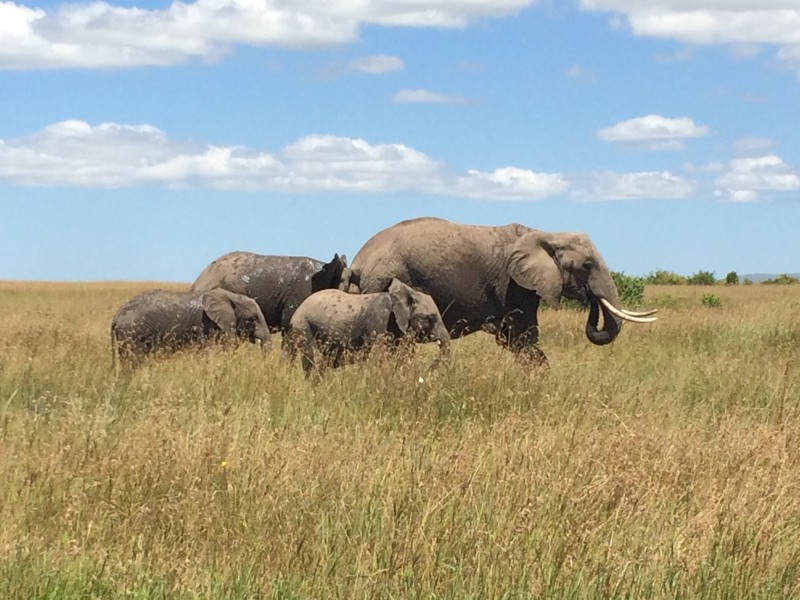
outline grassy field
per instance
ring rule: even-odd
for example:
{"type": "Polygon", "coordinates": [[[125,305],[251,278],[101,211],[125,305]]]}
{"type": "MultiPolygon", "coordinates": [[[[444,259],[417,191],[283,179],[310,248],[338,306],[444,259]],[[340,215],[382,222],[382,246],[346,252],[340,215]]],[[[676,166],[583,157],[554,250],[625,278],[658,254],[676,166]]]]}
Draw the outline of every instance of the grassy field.
{"type": "Polygon", "coordinates": [[[800,286],[647,287],[645,304],[662,308],[657,324],[626,327],[613,345],[593,348],[584,337],[585,314],[567,310],[541,312],[542,344],[552,366],[546,371],[527,371],[483,333],[453,343],[451,361],[433,372],[427,368],[437,349],[421,346],[412,360],[399,364],[377,359],[333,372],[319,384],[304,379],[299,364],[283,364],[277,347],[266,355],[252,345],[187,351],[128,373],[112,370],[107,327],[117,307],[147,284],[45,284],[0,282],[0,598],[787,598],[800,596],[800,286]],[[700,298],[710,291],[720,297],[721,307],[703,307],[700,298]]]}

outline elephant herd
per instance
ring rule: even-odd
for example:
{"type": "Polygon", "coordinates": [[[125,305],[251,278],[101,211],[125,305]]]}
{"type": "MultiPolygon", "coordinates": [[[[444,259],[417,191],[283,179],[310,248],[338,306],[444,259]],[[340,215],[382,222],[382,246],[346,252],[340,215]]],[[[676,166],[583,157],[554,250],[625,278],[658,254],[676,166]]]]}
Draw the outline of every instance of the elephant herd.
{"type": "Polygon", "coordinates": [[[337,366],[365,354],[378,342],[393,348],[402,342],[438,342],[441,356],[447,354],[450,340],[479,330],[493,334],[498,342],[522,359],[544,365],[546,358],[538,346],[538,310],[541,299],[557,309],[563,296],[589,306],[586,334],[592,344],[603,345],[612,342],[620,332],[621,322],[650,323],[654,311],[634,313],[622,307],[610,272],[587,234],[546,232],[515,224],[500,226],[461,225],[433,217],[403,221],[377,233],[363,245],[348,268],[345,257],[337,254],[327,263],[305,257],[270,256],[236,251],[216,259],[201,272],[188,292],[153,290],[137,295],[119,309],[111,321],[111,341],[122,362],[131,362],[148,353],[163,352],[212,339],[236,337],[269,346],[272,333],[281,332],[283,352],[288,359],[300,354],[305,373],[337,366]]]}

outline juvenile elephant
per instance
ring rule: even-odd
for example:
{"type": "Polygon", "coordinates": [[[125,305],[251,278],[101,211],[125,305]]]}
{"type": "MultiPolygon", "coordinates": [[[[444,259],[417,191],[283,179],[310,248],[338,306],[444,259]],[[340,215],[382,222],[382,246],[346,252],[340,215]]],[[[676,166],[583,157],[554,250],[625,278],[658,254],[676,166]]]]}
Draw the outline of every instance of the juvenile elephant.
{"type": "Polygon", "coordinates": [[[253,299],[221,289],[216,289],[206,292],[175,292],[160,290],[153,290],[141,293],[124,304],[113,317],[111,327],[112,344],[123,361],[158,351],[173,351],[184,346],[218,336],[235,336],[267,346],[271,343],[270,332],[261,310],[253,299]]]}
{"type": "Polygon", "coordinates": [[[651,323],[655,318],[645,318],[654,312],[636,313],[623,309],[612,277],[603,259],[588,236],[582,233],[540,231],[518,224],[499,226],[462,225],[436,218],[420,218],[401,222],[379,232],[366,242],[356,255],[351,266],[354,279],[359,283],[361,294],[376,291],[394,277],[431,296],[441,312],[445,324],[453,339],[482,329],[494,333],[499,344],[537,363],[546,363],[546,358],[537,345],[538,335],[537,310],[542,299],[555,308],[559,307],[561,297],[579,300],[590,308],[585,330],[589,341],[598,345],[608,344],[618,336],[622,320],[651,323]],[[602,311],[604,325],[599,329],[599,316],[602,311]]]}
{"type": "Polygon", "coordinates": [[[240,251],[224,254],[212,262],[200,274],[191,288],[195,291],[205,291],[216,288],[222,288],[254,299],[258,304],[272,332],[285,331],[289,326],[291,318],[298,306],[312,293],[325,289],[341,289],[347,292],[350,287],[351,270],[347,268],[346,257],[335,254],[332,260],[327,263],[307,257],[264,255],[240,251]]]}
{"type": "Polygon", "coordinates": [[[450,338],[435,303],[430,296],[416,291],[399,281],[392,280],[386,291],[362,295],[349,294],[338,290],[324,290],[314,294],[304,301],[292,317],[290,329],[284,339],[284,351],[291,358],[299,348],[302,354],[302,366],[307,375],[313,368],[337,367],[344,363],[347,354],[354,358],[358,355],[363,355],[381,338],[395,345],[403,338],[416,342],[435,341],[440,344],[440,355],[446,354],[450,338]]]}

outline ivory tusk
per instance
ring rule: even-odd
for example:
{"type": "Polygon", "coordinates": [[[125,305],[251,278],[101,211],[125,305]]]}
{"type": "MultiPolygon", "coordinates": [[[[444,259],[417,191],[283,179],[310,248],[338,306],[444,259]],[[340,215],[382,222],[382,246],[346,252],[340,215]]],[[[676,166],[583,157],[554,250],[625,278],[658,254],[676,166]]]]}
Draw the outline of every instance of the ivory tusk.
{"type": "Polygon", "coordinates": [[[636,312],[628,310],[623,308],[621,311],[630,316],[639,317],[644,317],[649,316],[658,312],[658,309],[653,309],[646,311],[640,312],[636,312]]]}
{"type": "Polygon", "coordinates": [[[621,319],[632,322],[639,323],[650,323],[656,321],[657,317],[643,317],[633,316],[622,311],[614,307],[609,301],[604,298],[599,298],[599,300],[608,311],[621,319]]]}

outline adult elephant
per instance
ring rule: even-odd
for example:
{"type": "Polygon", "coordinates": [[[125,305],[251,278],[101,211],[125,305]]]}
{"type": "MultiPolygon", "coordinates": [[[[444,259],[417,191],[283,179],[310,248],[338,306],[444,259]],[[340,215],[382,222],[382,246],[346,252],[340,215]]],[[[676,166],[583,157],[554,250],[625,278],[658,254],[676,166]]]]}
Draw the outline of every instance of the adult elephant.
{"type": "Polygon", "coordinates": [[[492,331],[501,345],[525,357],[546,364],[546,358],[537,345],[538,333],[537,311],[542,298],[552,307],[560,307],[561,296],[577,300],[590,307],[585,333],[592,344],[603,345],[612,342],[620,332],[621,320],[650,323],[655,318],[644,318],[656,311],[633,313],[622,308],[614,282],[604,261],[587,235],[583,233],[546,232],[515,224],[500,226],[463,225],[436,218],[420,218],[401,222],[374,235],[355,255],[351,268],[363,294],[385,289],[388,281],[395,278],[433,297],[453,339],[480,330],[492,331]],[[603,313],[603,327],[599,328],[599,314],[603,313]]]}
{"type": "Polygon", "coordinates": [[[311,294],[323,289],[341,289],[348,292],[350,285],[351,272],[346,263],[346,257],[335,254],[332,260],[326,263],[307,257],[264,255],[240,251],[236,251],[221,256],[208,265],[197,278],[192,287],[193,291],[203,291],[220,288],[252,298],[257,302],[272,332],[287,330],[295,310],[311,294]]]}

